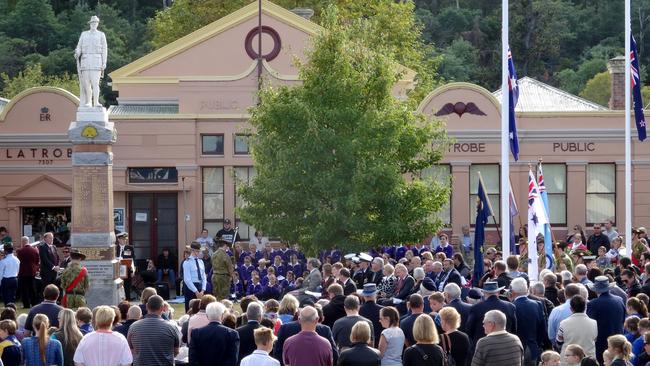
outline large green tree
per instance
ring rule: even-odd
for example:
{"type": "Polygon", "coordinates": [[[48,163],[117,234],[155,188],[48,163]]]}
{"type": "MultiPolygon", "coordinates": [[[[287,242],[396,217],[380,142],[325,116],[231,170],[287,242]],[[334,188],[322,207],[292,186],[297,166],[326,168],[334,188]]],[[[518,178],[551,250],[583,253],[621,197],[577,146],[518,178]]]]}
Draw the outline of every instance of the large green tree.
{"type": "Polygon", "coordinates": [[[336,245],[345,250],[359,250],[386,243],[419,241],[442,225],[434,214],[448,201],[448,183],[406,179],[439,161],[446,146],[446,135],[439,122],[426,120],[410,108],[408,103],[399,101],[391,95],[391,89],[399,77],[392,53],[370,49],[368,44],[354,34],[355,28],[342,25],[333,7],[325,18],[329,31],[317,37],[307,63],[301,67],[302,86],[267,88],[261,91],[259,105],[252,110],[251,123],[257,131],[252,143],[252,152],[257,174],[251,185],[243,185],[239,192],[247,203],[239,212],[243,220],[275,236],[299,244],[306,250],[313,252],[336,245]]]}

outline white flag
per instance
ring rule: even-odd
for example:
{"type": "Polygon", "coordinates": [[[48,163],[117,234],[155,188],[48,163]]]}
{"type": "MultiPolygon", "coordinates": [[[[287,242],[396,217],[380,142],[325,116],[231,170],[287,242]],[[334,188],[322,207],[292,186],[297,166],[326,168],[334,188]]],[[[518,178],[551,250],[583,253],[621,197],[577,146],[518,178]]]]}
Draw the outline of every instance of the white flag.
{"type": "Polygon", "coordinates": [[[528,265],[528,275],[530,280],[538,280],[539,271],[538,266],[538,257],[536,241],[538,233],[544,233],[544,226],[548,221],[543,203],[540,197],[538,185],[531,169],[529,171],[528,217],[528,253],[530,261],[528,265]]]}

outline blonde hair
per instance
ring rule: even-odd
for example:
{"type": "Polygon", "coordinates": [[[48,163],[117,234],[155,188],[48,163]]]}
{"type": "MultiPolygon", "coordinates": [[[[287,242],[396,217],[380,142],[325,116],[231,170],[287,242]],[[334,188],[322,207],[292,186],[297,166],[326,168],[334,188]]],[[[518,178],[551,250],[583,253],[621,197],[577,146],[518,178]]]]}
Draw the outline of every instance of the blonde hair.
{"type": "Polygon", "coordinates": [[[413,328],[413,336],[417,343],[439,343],[439,338],[438,333],[434,324],[433,320],[430,316],[424,315],[418,317],[415,321],[413,328]]]}
{"type": "Polygon", "coordinates": [[[282,299],[280,303],[278,313],[281,314],[285,314],[294,316],[297,311],[299,306],[299,302],[296,297],[290,294],[286,294],[282,299]]]}
{"type": "Polygon", "coordinates": [[[255,343],[258,347],[272,343],[275,339],[272,329],[263,326],[254,330],[254,339],[255,343]]]}
{"type": "Polygon", "coordinates": [[[460,315],[456,309],[452,307],[443,307],[439,312],[440,317],[442,321],[443,321],[454,330],[456,330],[459,328],[461,321],[460,315]]]}
{"type": "Polygon", "coordinates": [[[632,347],[629,341],[622,335],[614,335],[607,338],[609,348],[613,349],[617,351],[617,355],[613,355],[624,359],[625,361],[629,361],[631,358],[632,347]]]}
{"type": "Polygon", "coordinates": [[[112,325],[115,316],[115,312],[112,308],[108,306],[103,305],[96,308],[95,317],[94,317],[96,325],[98,329],[110,329],[112,325]]]}
{"type": "Polygon", "coordinates": [[[366,321],[358,321],[352,328],[350,336],[350,341],[353,343],[369,343],[371,336],[370,331],[370,327],[366,321]]]}
{"type": "Polygon", "coordinates": [[[540,357],[540,364],[538,365],[542,366],[547,363],[550,362],[555,359],[556,360],[560,361],[562,359],[561,358],[560,354],[554,351],[550,350],[543,352],[540,357]]]}
{"type": "Polygon", "coordinates": [[[70,309],[62,309],[59,313],[59,331],[63,333],[63,340],[62,345],[65,351],[74,351],[77,347],[81,340],[83,336],[76,323],[76,316],[74,311],[70,309]]]}
{"type": "Polygon", "coordinates": [[[38,313],[33,319],[33,329],[35,329],[37,334],[39,349],[39,354],[42,361],[45,365],[47,363],[46,358],[46,351],[47,345],[49,341],[48,331],[49,325],[49,321],[48,317],[44,314],[38,313]]]}

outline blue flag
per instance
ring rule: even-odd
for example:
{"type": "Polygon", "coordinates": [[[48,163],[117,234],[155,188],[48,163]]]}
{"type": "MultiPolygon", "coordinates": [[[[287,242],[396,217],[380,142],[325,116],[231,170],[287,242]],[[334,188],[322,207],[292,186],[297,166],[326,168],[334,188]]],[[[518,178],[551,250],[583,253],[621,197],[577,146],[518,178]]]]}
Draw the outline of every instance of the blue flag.
{"type": "Polygon", "coordinates": [[[473,285],[478,287],[478,282],[484,274],[483,257],[483,249],[485,241],[485,228],[488,222],[489,217],[493,215],[492,209],[487,194],[487,192],[483,184],[481,177],[479,173],[479,182],[477,196],[477,213],[475,227],[474,252],[474,270],[473,277],[474,281],[473,285]]]}
{"type": "Polygon", "coordinates": [[[517,104],[519,95],[519,91],[517,77],[512,57],[510,50],[508,50],[508,67],[509,79],[508,83],[509,89],[509,108],[508,112],[509,116],[509,133],[510,147],[514,160],[517,161],[519,157],[519,147],[515,116],[515,108],[517,104]]]}
{"type": "Polygon", "coordinates": [[[643,142],[646,138],[646,125],[644,116],[639,73],[639,64],[637,52],[637,46],[633,36],[630,32],[631,42],[631,50],[630,54],[631,68],[631,81],[633,94],[635,119],[639,140],[643,142]]]}

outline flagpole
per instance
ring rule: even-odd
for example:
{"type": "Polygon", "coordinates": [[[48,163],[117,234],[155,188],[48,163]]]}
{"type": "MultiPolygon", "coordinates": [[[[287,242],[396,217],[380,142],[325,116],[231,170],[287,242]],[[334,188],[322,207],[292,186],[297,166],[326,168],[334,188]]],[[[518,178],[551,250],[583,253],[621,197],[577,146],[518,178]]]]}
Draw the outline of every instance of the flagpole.
{"type": "Polygon", "coordinates": [[[625,0],[625,235],[624,233],[626,249],[632,247],[631,235],[632,225],[632,206],[631,208],[632,194],[631,167],[631,132],[630,128],[631,116],[631,78],[630,61],[631,43],[630,39],[631,31],[631,19],[630,0],[625,0]]]}
{"type": "Polygon", "coordinates": [[[509,45],[508,32],[509,28],[508,21],[508,0],[502,0],[502,58],[501,117],[501,174],[500,178],[501,192],[500,196],[501,200],[501,238],[503,256],[506,257],[510,253],[509,248],[509,243],[503,238],[510,238],[509,199],[509,148],[510,144],[509,135],[509,97],[508,74],[508,43],[509,45]]]}

